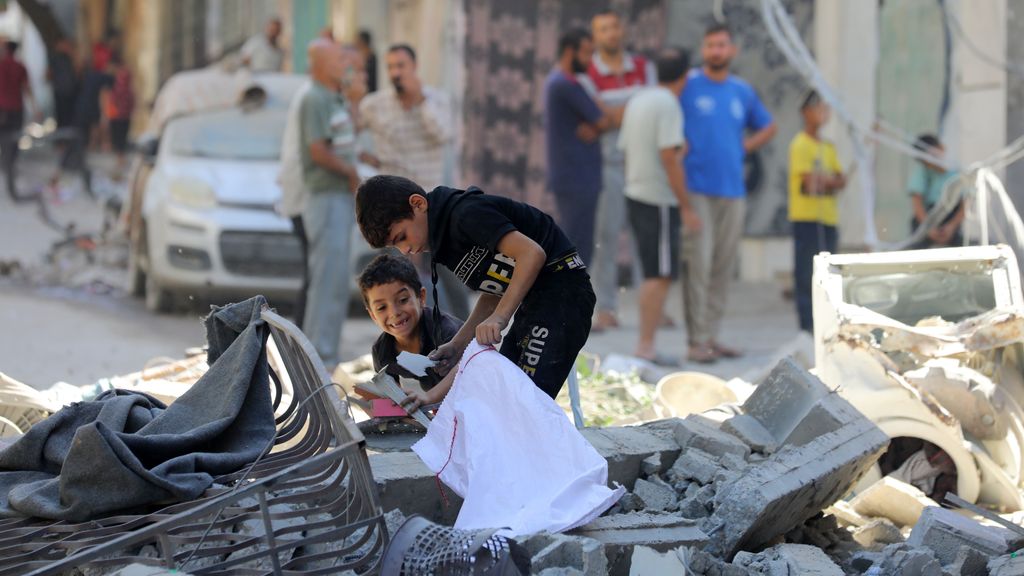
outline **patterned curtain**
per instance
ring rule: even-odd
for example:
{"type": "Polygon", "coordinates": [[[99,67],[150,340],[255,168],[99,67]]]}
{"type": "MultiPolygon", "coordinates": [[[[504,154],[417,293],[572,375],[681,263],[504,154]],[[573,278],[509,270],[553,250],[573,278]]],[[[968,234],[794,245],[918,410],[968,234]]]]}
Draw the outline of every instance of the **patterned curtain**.
{"type": "Polygon", "coordinates": [[[556,60],[558,39],[563,32],[574,27],[589,28],[590,17],[597,12],[610,8],[620,14],[624,20],[627,48],[648,55],[662,46],[666,30],[665,0],[518,0],[514,2],[491,0],[464,0],[467,18],[466,67],[466,89],[463,109],[464,133],[462,156],[463,184],[479,184],[487,193],[505,195],[552,212],[554,205],[545,186],[545,160],[543,115],[543,85],[556,60]]]}

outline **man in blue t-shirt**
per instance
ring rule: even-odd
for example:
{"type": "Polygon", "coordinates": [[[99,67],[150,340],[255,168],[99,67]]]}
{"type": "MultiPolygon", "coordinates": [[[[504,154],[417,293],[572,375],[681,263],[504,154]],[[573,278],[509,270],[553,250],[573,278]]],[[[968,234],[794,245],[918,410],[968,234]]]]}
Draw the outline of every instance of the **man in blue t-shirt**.
{"type": "Polygon", "coordinates": [[[547,184],[555,199],[559,214],[559,224],[574,245],[587,265],[592,265],[591,258],[594,247],[594,232],[596,213],[602,180],[602,160],[599,136],[602,132],[615,128],[621,119],[621,111],[617,115],[617,121],[604,112],[576,78],[577,74],[585,74],[591,62],[594,49],[590,34],[586,30],[578,29],[565,33],[559,41],[559,58],[544,85],[544,122],[546,137],[547,169],[547,184]]]}
{"type": "Polygon", "coordinates": [[[684,112],[687,149],[684,165],[692,206],[704,224],[698,232],[688,232],[688,241],[684,242],[684,303],[691,361],[707,363],[722,357],[737,357],[739,352],[722,345],[717,338],[744,224],[745,196],[743,161],[746,154],[763,146],[776,134],[776,124],[748,82],[730,74],[729,66],[737,51],[729,29],[725,25],[715,24],[706,30],[702,44],[703,68],[691,70],[680,100],[684,112]]]}

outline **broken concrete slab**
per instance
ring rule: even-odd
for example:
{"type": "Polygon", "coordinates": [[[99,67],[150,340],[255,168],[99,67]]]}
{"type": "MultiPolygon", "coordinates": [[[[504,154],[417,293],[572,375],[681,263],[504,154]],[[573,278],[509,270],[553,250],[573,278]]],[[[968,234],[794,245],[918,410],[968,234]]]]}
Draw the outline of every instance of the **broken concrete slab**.
{"type": "Polygon", "coordinates": [[[702,484],[709,484],[723,468],[712,455],[698,448],[689,448],[678,457],[668,473],[669,479],[673,481],[686,480],[694,480],[702,484]]]}
{"type": "Polygon", "coordinates": [[[779,362],[764,381],[757,386],[753,393],[743,405],[743,411],[761,424],[775,440],[777,445],[782,445],[818,401],[831,392],[818,379],[789,359],[785,359],[779,362]]]}
{"type": "Polygon", "coordinates": [[[858,527],[866,525],[871,520],[856,512],[848,502],[844,500],[839,500],[822,512],[826,513],[835,517],[840,525],[847,526],[858,527]]]}
{"type": "Polygon", "coordinates": [[[732,454],[745,459],[750,454],[750,447],[745,444],[738,438],[727,432],[706,424],[704,420],[698,416],[690,416],[684,419],[675,419],[676,424],[674,432],[675,440],[685,453],[689,448],[695,448],[717,456],[732,454]]]}
{"type": "Polygon", "coordinates": [[[906,544],[894,544],[885,548],[882,553],[883,559],[876,573],[880,575],[923,576],[944,576],[944,572],[941,564],[930,549],[916,549],[906,544]]]}
{"type": "Polygon", "coordinates": [[[779,448],[778,440],[755,418],[748,414],[739,414],[729,418],[722,423],[722,430],[731,434],[746,444],[751,450],[767,454],[775,452],[779,448]]]}
{"type": "Polygon", "coordinates": [[[757,554],[738,557],[734,563],[745,567],[756,573],[763,574],[767,576],[786,576],[792,574],[798,574],[804,576],[844,576],[842,569],[837,565],[820,549],[813,546],[798,544],[781,544],[757,554]]]}
{"type": "Polygon", "coordinates": [[[606,574],[608,570],[607,562],[602,544],[589,538],[560,534],[540,533],[531,536],[519,542],[531,557],[531,570],[535,573],[550,569],[568,568],[578,570],[586,576],[596,576],[606,574]]]}
{"type": "Polygon", "coordinates": [[[900,526],[914,526],[925,509],[931,507],[938,507],[937,503],[917,488],[890,476],[886,476],[855,497],[850,503],[851,507],[859,514],[866,517],[887,518],[900,526]]]}
{"type": "Polygon", "coordinates": [[[642,499],[648,510],[663,512],[676,509],[678,504],[676,492],[670,487],[639,478],[634,485],[634,494],[642,499]]]}
{"type": "Polygon", "coordinates": [[[643,576],[661,574],[686,574],[686,568],[676,550],[660,553],[651,548],[644,546],[636,546],[631,557],[629,576],[643,576]]]}
{"type": "Polygon", "coordinates": [[[1024,555],[1019,555],[1015,553],[1001,556],[993,559],[988,562],[987,567],[989,571],[989,576],[1024,576],[1024,555]]]}
{"type": "Polygon", "coordinates": [[[645,546],[660,552],[664,552],[683,546],[703,547],[709,538],[697,527],[695,522],[676,515],[641,513],[632,513],[601,517],[586,525],[570,532],[571,535],[595,539],[603,544],[608,562],[609,574],[627,574],[633,549],[637,546],[645,546]]]}
{"type": "Polygon", "coordinates": [[[989,576],[989,572],[988,565],[989,557],[981,552],[969,546],[961,546],[956,555],[953,564],[947,567],[947,572],[959,576],[989,576]]]}
{"type": "Polygon", "coordinates": [[[935,507],[925,509],[907,541],[910,546],[929,548],[944,565],[953,563],[961,546],[967,546],[990,556],[998,556],[1006,553],[1012,535],[1004,528],[985,526],[974,520],[951,510],[935,507]]]}
{"type": "Polygon", "coordinates": [[[661,456],[659,452],[644,459],[641,463],[641,472],[645,475],[649,476],[657,474],[663,470],[662,465],[661,456]]]}
{"type": "Polygon", "coordinates": [[[655,430],[649,430],[642,427],[609,427],[605,428],[588,428],[580,431],[591,444],[608,462],[608,475],[610,484],[619,483],[631,490],[640,473],[643,461],[653,455],[658,454],[662,462],[673,462],[680,453],[680,447],[669,437],[655,430]]]}
{"type": "Polygon", "coordinates": [[[904,538],[899,528],[889,520],[884,518],[876,518],[876,519],[854,530],[853,535],[854,540],[861,545],[867,548],[873,547],[877,545],[888,545],[903,542],[904,538]]]}
{"type": "Polygon", "coordinates": [[[740,549],[759,546],[801,524],[846,494],[888,446],[888,437],[871,422],[863,417],[833,432],[825,434],[802,446],[786,446],[768,460],[750,468],[736,481],[723,487],[716,495],[715,502],[717,506],[713,515],[702,525],[712,538],[709,544],[709,551],[727,558],[740,549]]]}

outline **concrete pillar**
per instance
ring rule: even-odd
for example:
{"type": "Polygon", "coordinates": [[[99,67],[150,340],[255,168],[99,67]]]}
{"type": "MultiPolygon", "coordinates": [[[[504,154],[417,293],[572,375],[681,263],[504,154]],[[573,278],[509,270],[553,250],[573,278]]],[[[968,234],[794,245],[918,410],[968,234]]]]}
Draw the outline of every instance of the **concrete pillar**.
{"type": "MultiPolygon", "coordinates": [[[[859,123],[865,126],[872,126],[876,115],[876,64],[878,57],[878,1],[849,2],[840,0],[816,0],[814,15],[814,53],[826,80],[844,100],[846,107],[859,123]]],[[[873,167],[860,165],[839,201],[841,217],[840,244],[843,249],[859,249],[867,247],[876,232],[868,229],[869,223],[868,211],[873,210],[872,199],[866,197],[860,179],[873,167]]],[[[825,129],[825,136],[835,142],[839,157],[848,167],[854,156],[851,142],[840,123],[834,121],[825,129]]]]}

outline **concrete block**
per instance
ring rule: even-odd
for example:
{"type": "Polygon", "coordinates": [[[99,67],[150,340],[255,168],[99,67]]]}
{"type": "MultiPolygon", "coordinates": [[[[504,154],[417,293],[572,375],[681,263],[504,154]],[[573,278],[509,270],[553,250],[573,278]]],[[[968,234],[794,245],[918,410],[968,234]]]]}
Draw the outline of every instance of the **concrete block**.
{"type": "Polygon", "coordinates": [[[814,576],[843,576],[843,570],[837,565],[820,549],[813,546],[798,544],[781,544],[756,554],[743,553],[737,554],[733,564],[749,568],[753,571],[768,576],[787,576],[796,574],[814,576]]]}
{"type": "Polygon", "coordinates": [[[541,533],[530,536],[520,543],[531,557],[531,570],[535,573],[548,569],[567,568],[578,570],[587,576],[596,576],[608,573],[607,561],[602,544],[589,538],[559,534],[541,533]]]}
{"type": "Polygon", "coordinates": [[[943,565],[950,564],[954,562],[961,546],[967,546],[989,556],[998,556],[1007,553],[1008,542],[1012,537],[1007,529],[987,526],[954,511],[936,507],[925,509],[907,541],[910,546],[930,548],[943,565]]]}
{"type": "Polygon", "coordinates": [[[617,504],[620,508],[622,512],[630,512],[642,510],[647,506],[644,500],[634,493],[626,493],[620,499],[617,504]]]}
{"type": "Polygon", "coordinates": [[[931,551],[927,549],[916,549],[906,544],[895,544],[886,547],[882,554],[883,558],[877,573],[884,575],[917,576],[945,576],[941,564],[931,551]]]}
{"type": "Polygon", "coordinates": [[[989,576],[989,572],[988,565],[989,557],[975,549],[968,546],[961,546],[957,553],[952,565],[947,568],[947,571],[959,576],[989,576]]]}
{"type": "Polygon", "coordinates": [[[686,568],[681,559],[675,550],[664,553],[660,553],[646,546],[636,546],[633,551],[631,559],[629,576],[646,576],[662,574],[686,574],[686,568]]]}
{"type": "Polygon", "coordinates": [[[659,473],[663,471],[661,457],[660,453],[656,453],[644,459],[641,463],[641,471],[644,475],[651,476],[659,473]]]}
{"type": "Polygon", "coordinates": [[[802,446],[786,446],[767,460],[746,470],[738,480],[721,488],[715,498],[717,506],[712,517],[703,524],[711,537],[707,551],[729,559],[737,550],[754,548],[768,544],[772,539],[800,525],[846,494],[877,459],[888,445],[888,437],[869,420],[861,417],[836,431],[821,436],[802,446]]]}
{"type": "Polygon", "coordinates": [[[704,547],[708,538],[692,521],[676,515],[641,513],[632,513],[601,517],[586,525],[571,532],[572,535],[595,539],[603,544],[608,564],[608,573],[612,575],[628,574],[632,554],[635,546],[645,546],[660,552],[666,552],[682,546],[704,547]]]}
{"type": "Polygon", "coordinates": [[[679,512],[684,518],[695,519],[707,518],[710,514],[707,506],[696,498],[688,498],[679,504],[679,512]]]}
{"type": "Polygon", "coordinates": [[[684,480],[694,480],[702,484],[708,484],[712,482],[722,467],[713,456],[697,448],[687,448],[677,459],[668,473],[669,479],[673,481],[684,480]]]}
{"type": "Polygon", "coordinates": [[[899,526],[914,526],[925,509],[931,507],[938,507],[938,504],[929,498],[917,488],[892,477],[886,476],[855,497],[850,503],[852,509],[864,517],[887,518],[899,526]]]}
{"type": "Polygon", "coordinates": [[[779,446],[778,441],[759,421],[749,414],[738,414],[722,422],[722,430],[729,433],[744,442],[751,450],[768,454],[775,452],[779,446]]]}
{"type": "Polygon", "coordinates": [[[1024,576],[1024,555],[1008,554],[993,559],[989,561],[987,566],[990,576],[1024,576]]]}
{"type": "Polygon", "coordinates": [[[830,392],[827,396],[820,398],[818,402],[812,406],[804,417],[785,439],[784,444],[792,446],[801,446],[822,435],[839,429],[843,426],[864,416],[845,399],[836,393],[830,392]]]}
{"type": "Polygon", "coordinates": [[[378,488],[382,509],[387,510],[398,509],[407,516],[420,515],[434,522],[453,525],[461,507],[462,499],[448,488],[443,487],[451,505],[445,506],[438,489],[435,476],[414,452],[389,452],[369,455],[369,460],[373,477],[378,488]]]}
{"type": "Polygon", "coordinates": [[[765,380],[757,386],[753,393],[743,405],[743,411],[758,421],[775,440],[777,445],[782,445],[818,401],[830,393],[828,388],[816,377],[800,367],[790,359],[780,361],[765,380]]]}
{"type": "Polygon", "coordinates": [[[899,528],[889,520],[884,518],[878,518],[854,530],[853,535],[853,539],[862,546],[869,548],[878,545],[888,545],[903,542],[904,538],[899,528]]]}
{"type": "Polygon", "coordinates": [[[638,479],[635,484],[634,489],[634,494],[642,499],[646,505],[647,509],[660,512],[677,509],[677,497],[675,491],[669,487],[642,479],[638,479]]]}
{"type": "Polygon", "coordinates": [[[588,428],[581,431],[583,435],[608,462],[609,484],[619,483],[631,490],[640,473],[643,461],[653,455],[658,454],[662,462],[673,462],[680,453],[680,448],[669,436],[656,430],[649,430],[642,427],[609,427],[605,428],[588,428]]]}
{"type": "Polygon", "coordinates": [[[694,417],[688,417],[684,419],[677,419],[674,434],[677,444],[682,448],[684,453],[690,448],[695,448],[716,456],[731,454],[744,458],[750,453],[750,448],[738,438],[705,423],[705,419],[694,417]]]}
{"type": "Polygon", "coordinates": [[[727,470],[735,472],[741,472],[747,468],[748,464],[746,460],[734,454],[725,454],[718,458],[720,464],[727,470]]]}

